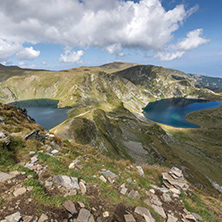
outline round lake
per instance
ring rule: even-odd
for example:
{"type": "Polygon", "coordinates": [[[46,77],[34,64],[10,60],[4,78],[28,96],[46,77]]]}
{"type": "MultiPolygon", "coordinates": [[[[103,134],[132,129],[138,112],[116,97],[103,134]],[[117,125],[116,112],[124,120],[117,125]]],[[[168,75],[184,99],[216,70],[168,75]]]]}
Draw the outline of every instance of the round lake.
{"type": "Polygon", "coordinates": [[[172,98],[174,99],[165,99],[154,102],[149,103],[144,109],[144,115],[145,117],[154,121],[160,123],[168,125],[175,127],[188,128],[199,128],[199,126],[187,121],[185,118],[188,113],[194,112],[200,110],[222,106],[222,102],[211,101],[194,99],[176,98],[172,98]]]}

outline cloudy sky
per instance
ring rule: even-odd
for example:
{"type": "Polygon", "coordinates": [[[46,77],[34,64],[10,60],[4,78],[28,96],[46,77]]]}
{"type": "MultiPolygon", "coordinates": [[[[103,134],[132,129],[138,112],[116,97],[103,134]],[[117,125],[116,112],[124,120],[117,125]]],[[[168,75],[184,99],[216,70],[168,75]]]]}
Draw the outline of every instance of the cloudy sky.
{"type": "Polygon", "coordinates": [[[178,69],[191,73],[198,73],[222,77],[222,31],[221,27],[222,17],[221,11],[222,1],[198,0],[109,0],[6,0],[0,0],[0,63],[7,65],[18,65],[22,67],[26,67],[56,70],[82,66],[88,66],[99,65],[115,61],[131,62],[143,64],[151,64],[178,69]]]}

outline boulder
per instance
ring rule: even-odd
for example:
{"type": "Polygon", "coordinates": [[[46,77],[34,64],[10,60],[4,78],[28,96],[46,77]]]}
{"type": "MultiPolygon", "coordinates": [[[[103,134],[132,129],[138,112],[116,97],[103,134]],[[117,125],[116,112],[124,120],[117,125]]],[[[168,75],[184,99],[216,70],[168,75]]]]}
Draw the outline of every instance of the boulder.
{"type": "Polygon", "coordinates": [[[128,195],[129,198],[137,199],[141,199],[139,198],[141,197],[138,191],[132,190],[131,190],[128,195]]]}
{"type": "Polygon", "coordinates": [[[6,217],[5,216],[6,221],[12,222],[16,222],[20,221],[21,217],[20,212],[15,212],[17,213],[14,213],[6,217]]]}
{"type": "Polygon", "coordinates": [[[73,190],[74,189],[79,190],[80,188],[78,182],[78,178],[74,177],[72,177],[64,175],[55,175],[53,178],[53,182],[64,187],[69,190],[73,190]]]}
{"type": "Polygon", "coordinates": [[[108,170],[104,169],[102,169],[101,174],[102,174],[108,179],[112,179],[110,180],[116,181],[114,180],[119,178],[119,176],[108,170]]]}
{"type": "Polygon", "coordinates": [[[159,215],[165,219],[167,218],[167,217],[163,208],[163,207],[155,205],[152,205],[152,207],[156,213],[160,214],[159,215]]]}

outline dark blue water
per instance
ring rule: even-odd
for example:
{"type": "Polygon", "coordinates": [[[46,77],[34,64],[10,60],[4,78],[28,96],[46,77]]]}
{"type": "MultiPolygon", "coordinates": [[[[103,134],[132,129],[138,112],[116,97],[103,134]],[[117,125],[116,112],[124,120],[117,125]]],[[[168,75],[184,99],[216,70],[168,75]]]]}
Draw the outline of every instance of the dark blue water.
{"type": "Polygon", "coordinates": [[[175,127],[188,128],[199,128],[199,126],[192,123],[188,122],[185,118],[188,113],[194,112],[200,110],[222,106],[222,102],[211,101],[203,100],[188,99],[180,98],[177,98],[173,99],[164,99],[159,101],[153,102],[148,104],[148,106],[144,108],[144,115],[145,117],[154,121],[160,123],[168,125],[175,127]]]}
{"type": "Polygon", "coordinates": [[[61,123],[67,119],[68,117],[68,108],[63,108],[61,109],[57,108],[58,101],[56,100],[48,100],[44,99],[46,100],[33,100],[23,101],[12,103],[12,105],[17,105],[15,106],[26,108],[28,112],[28,115],[35,119],[36,123],[37,123],[42,126],[46,129],[50,129],[61,123]]]}

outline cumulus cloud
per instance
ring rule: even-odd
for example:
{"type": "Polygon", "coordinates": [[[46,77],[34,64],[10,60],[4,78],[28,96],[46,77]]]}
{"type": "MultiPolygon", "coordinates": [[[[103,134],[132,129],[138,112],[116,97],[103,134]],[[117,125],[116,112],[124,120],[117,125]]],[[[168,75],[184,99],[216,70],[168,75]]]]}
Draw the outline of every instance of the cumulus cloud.
{"type": "MultiPolygon", "coordinates": [[[[27,42],[33,44],[45,42],[60,44],[70,48],[79,47],[86,48],[91,46],[107,50],[111,53],[121,53],[120,49],[127,48],[137,48],[145,50],[159,51],[164,49],[173,39],[173,34],[180,26],[197,8],[196,7],[186,10],[183,4],[178,5],[171,10],[166,11],[163,7],[160,0],[140,0],[139,2],[118,0],[65,0],[61,1],[57,0],[34,0],[30,1],[24,0],[0,0],[1,5],[0,10],[0,25],[1,29],[0,36],[0,41],[6,40],[20,46],[27,42]]],[[[19,53],[9,45],[7,54],[19,53]]]]}
{"type": "Polygon", "coordinates": [[[169,61],[178,58],[182,57],[183,55],[186,51],[194,49],[200,46],[200,45],[208,43],[211,40],[201,37],[203,30],[201,29],[197,29],[187,33],[187,37],[181,40],[176,44],[174,45],[170,45],[167,47],[166,47],[165,51],[159,52],[157,53],[157,57],[164,61],[169,61]]]}
{"type": "Polygon", "coordinates": [[[0,62],[1,60],[5,60],[9,57],[16,53],[23,48],[22,47],[20,44],[12,42],[2,39],[0,39],[0,62]]]}
{"type": "Polygon", "coordinates": [[[28,48],[23,48],[22,50],[17,53],[16,52],[16,56],[17,56],[19,60],[34,60],[32,59],[36,58],[40,55],[40,51],[38,50],[34,50],[33,47],[26,47],[28,48]]]}
{"type": "Polygon", "coordinates": [[[82,50],[76,51],[78,52],[72,51],[68,49],[68,50],[65,51],[65,54],[61,54],[59,60],[60,61],[66,63],[74,63],[81,62],[81,58],[84,54],[84,51],[82,50]]]}

